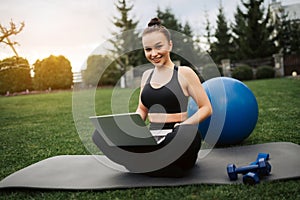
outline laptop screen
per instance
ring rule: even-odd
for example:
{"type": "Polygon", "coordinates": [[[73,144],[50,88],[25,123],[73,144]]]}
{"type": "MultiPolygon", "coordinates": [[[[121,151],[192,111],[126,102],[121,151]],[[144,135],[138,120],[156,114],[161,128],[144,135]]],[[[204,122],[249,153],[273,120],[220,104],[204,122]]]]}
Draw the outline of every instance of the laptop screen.
{"type": "Polygon", "coordinates": [[[110,115],[97,116],[89,117],[97,130],[109,145],[114,146],[131,146],[152,145],[156,145],[157,143],[156,139],[152,135],[145,123],[142,119],[139,114],[135,113],[126,113],[122,114],[110,115]]]}

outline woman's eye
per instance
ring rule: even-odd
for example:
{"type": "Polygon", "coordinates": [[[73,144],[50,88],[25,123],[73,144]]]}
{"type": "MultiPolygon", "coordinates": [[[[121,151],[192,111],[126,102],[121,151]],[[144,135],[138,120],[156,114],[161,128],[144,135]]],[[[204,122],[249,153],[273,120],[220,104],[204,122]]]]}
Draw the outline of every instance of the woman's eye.
{"type": "Polygon", "coordinates": [[[156,45],[156,49],[161,49],[162,47],[162,45],[158,45],[157,47],[156,45]]]}
{"type": "Polygon", "coordinates": [[[146,48],[145,51],[147,51],[147,52],[151,51],[151,48],[146,48]]]}

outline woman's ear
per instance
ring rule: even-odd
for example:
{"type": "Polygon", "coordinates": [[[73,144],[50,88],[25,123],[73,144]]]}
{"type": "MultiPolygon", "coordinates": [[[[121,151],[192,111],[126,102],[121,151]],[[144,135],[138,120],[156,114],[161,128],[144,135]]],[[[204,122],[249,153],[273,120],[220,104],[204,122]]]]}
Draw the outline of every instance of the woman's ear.
{"type": "Polygon", "coordinates": [[[169,52],[171,52],[173,47],[173,43],[171,39],[169,42],[170,49],[169,47],[169,52]]]}

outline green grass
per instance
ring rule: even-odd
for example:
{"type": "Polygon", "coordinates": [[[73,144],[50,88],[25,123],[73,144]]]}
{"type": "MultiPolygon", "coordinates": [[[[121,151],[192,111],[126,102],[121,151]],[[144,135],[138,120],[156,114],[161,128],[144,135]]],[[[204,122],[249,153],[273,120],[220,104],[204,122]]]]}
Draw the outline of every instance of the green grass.
{"type": "MultiPolygon", "coordinates": [[[[68,155],[89,154],[82,143],[76,130],[72,114],[72,92],[66,91],[56,93],[9,97],[0,97],[0,119],[1,123],[0,130],[0,180],[12,173],[29,165],[52,156],[70,154],[68,155]]],[[[300,199],[300,184],[299,180],[264,182],[253,187],[242,185],[208,185],[204,184],[178,187],[142,188],[123,190],[93,191],[65,191],[43,190],[11,189],[0,190],[0,199],[162,199],[267,199],[300,199]]],[[[241,145],[285,141],[300,144],[300,80],[288,78],[253,81],[246,82],[257,98],[259,106],[259,119],[256,128],[249,138],[241,145]]],[[[102,89],[97,91],[96,96],[97,102],[96,106],[97,114],[109,114],[111,89],[102,89]]],[[[137,93],[133,93],[135,97],[130,99],[129,110],[134,110],[137,102],[137,93]]]]}
{"type": "Polygon", "coordinates": [[[295,79],[285,78],[283,79],[279,79],[261,80],[246,82],[246,83],[253,92],[257,99],[259,107],[259,119],[254,131],[245,143],[250,144],[270,142],[286,141],[293,142],[299,144],[300,142],[300,79],[295,79]]]}

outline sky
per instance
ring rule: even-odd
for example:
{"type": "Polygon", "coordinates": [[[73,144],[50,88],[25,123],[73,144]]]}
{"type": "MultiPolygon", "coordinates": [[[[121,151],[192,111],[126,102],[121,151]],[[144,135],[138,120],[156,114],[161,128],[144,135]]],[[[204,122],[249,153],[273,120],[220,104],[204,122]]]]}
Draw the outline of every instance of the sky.
{"type": "MultiPolygon", "coordinates": [[[[32,0],[28,1],[22,0],[0,0],[0,23],[7,28],[11,20],[19,26],[21,22],[25,22],[25,27],[18,35],[9,37],[11,40],[20,43],[16,47],[18,54],[29,61],[30,65],[34,64],[37,59],[41,60],[52,55],[56,56],[61,55],[65,56],[71,63],[73,71],[79,71],[85,66],[85,62],[88,57],[97,47],[110,38],[113,30],[113,25],[112,21],[114,16],[119,16],[114,4],[118,0],[32,0]]],[[[142,29],[146,27],[147,22],[152,18],[156,16],[156,11],[158,7],[163,10],[169,7],[181,23],[189,22],[195,35],[202,35],[206,32],[204,28],[206,21],[205,14],[208,14],[208,19],[214,27],[218,10],[220,4],[220,0],[211,0],[207,1],[201,0],[153,0],[149,1],[145,0],[129,0],[133,5],[133,9],[130,13],[132,18],[139,22],[138,29],[142,29]]],[[[229,22],[233,22],[233,16],[237,6],[241,4],[241,0],[223,0],[222,2],[226,18],[229,22]]],[[[0,59],[14,56],[13,51],[7,46],[0,44],[0,59]]],[[[283,6],[296,3],[300,3],[300,0],[281,0],[283,6]]],[[[266,6],[272,0],[265,0],[266,6]]]]}

